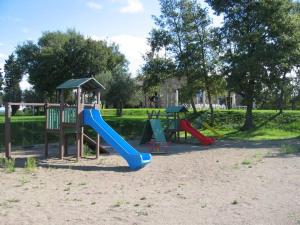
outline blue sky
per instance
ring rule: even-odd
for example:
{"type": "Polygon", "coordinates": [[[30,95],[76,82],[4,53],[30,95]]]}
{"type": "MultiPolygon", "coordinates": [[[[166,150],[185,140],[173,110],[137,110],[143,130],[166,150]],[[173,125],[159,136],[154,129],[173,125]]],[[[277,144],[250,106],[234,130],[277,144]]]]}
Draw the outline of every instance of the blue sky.
{"type": "MultiPolygon", "coordinates": [[[[147,49],[146,39],[151,29],[154,25],[151,15],[160,15],[159,2],[155,0],[56,0],[0,0],[0,68],[2,68],[5,60],[9,54],[13,52],[16,46],[28,40],[36,41],[41,36],[43,31],[54,31],[59,30],[64,31],[70,28],[74,28],[79,32],[95,39],[104,39],[115,42],[120,45],[120,50],[130,62],[129,69],[134,76],[143,62],[142,56],[147,49]]],[[[26,82],[22,82],[22,87],[27,88],[26,82]]],[[[219,19],[215,17],[215,23],[219,23],[219,19]]]]}

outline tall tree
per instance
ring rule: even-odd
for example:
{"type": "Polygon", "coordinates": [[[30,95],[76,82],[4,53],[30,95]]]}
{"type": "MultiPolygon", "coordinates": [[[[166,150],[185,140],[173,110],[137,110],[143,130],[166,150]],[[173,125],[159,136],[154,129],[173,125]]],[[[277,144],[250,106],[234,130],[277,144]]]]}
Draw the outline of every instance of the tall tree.
{"type": "MultiPolygon", "coordinates": [[[[8,102],[20,102],[21,100],[21,94],[22,94],[19,83],[20,83],[22,76],[22,70],[20,65],[16,59],[15,55],[11,54],[5,62],[4,69],[4,77],[5,81],[4,94],[3,101],[8,102]]],[[[12,115],[15,115],[19,108],[19,106],[12,106],[12,115]]]]}
{"type": "Polygon", "coordinates": [[[113,72],[112,73],[112,78],[109,82],[107,88],[108,90],[106,94],[107,97],[106,100],[108,104],[112,104],[117,110],[117,116],[122,116],[124,106],[129,102],[135,91],[136,87],[134,80],[130,78],[130,76],[126,70],[124,68],[120,67],[121,68],[115,68],[113,72]]]}
{"type": "Polygon", "coordinates": [[[0,105],[4,104],[3,103],[3,91],[2,93],[3,89],[4,81],[1,69],[0,70],[0,105]]]}
{"type": "Polygon", "coordinates": [[[299,51],[299,14],[295,12],[295,4],[290,0],[273,0],[275,1],[263,0],[254,1],[246,0],[242,0],[238,1],[234,0],[223,1],[217,0],[206,0],[212,6],[216,13],[224,15],[224,22],[221,30],[224,52],[224,73],[227,75],[229,87],[236,92],[243,96],[247,109],[245,116],[245,122],[242,129],[246,130],[250,129],[254,126],[252,114],[253,104],[260,94],[265,84],[267,87],[275,81],[282,80],[280,78],[292,70],[293,66],[294,60],[287,61],[289,54],[294,55],[296,51],[299,51]]]}
{"type": "MultiPolygon", "coordinates": [[[[157,28],[151,31],[149,41],[152,48],[152,54],[148,54],[153,57],[157,56],[159,51],[163,50],[165,54],[165,60],[149,60],[146,64],[146,68],[155,65],[160,65],[163,63],[173,63],[172,71],[169,72],[169,76],[165,76],[162,78],[176,77],[184,80],[185,84],[181,90],[190,101],[195,113],[196,110],[193,98],[197,90],[202,87],[208,94],[208,98],[211,111],[213,115],[212,98],[211,94],[212,90],[210,84],[214,75],[216,75],[216,63],[217,55],[215,52],[213,37],[211,27],[211,23],[206,9],[202,8],[198,1],[194,0],[160,0],[161,14],[159,17],[154,17],[157,28]]],[[[163,68],[161,66],[156,68],[163,68]]]]}
{"type": "Polygon", "coordinates": [[[0,94],[3,90],[4,80],[3,75],[1,69],[0,70],[0,94]]]}
{"type": "Polygon", "coordinates": [[[73,30],[69,30],[66,32],[45,32],[39,39],[37,43],[27,42],[17,47],[16,52],[18,57],[18,61],[22,64],[23,73],[29,73],[29,81],[33,86],[34,91],[45,100],[50,100],[54,97],[55,87],[61,83],[68,79],[96,76],[111,71],[116,67],[127,67],[127,62],[123,54],[120,53],[117,46],[113,44],[109,45],[104,41],[97,41],[90,38],[86,38],[79,33],[73,30]]]}

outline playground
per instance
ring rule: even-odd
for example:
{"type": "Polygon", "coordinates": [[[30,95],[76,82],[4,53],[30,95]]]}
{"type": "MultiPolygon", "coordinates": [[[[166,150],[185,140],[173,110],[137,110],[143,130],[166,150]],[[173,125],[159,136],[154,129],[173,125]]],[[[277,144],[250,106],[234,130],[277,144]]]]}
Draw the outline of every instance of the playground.
{"type": "Polygon", "coordinates": [[[93,78],[70,79],[57,86],[57,103],[25,103],[7,102],[5,109],[5,152],[0,154],[2,170],[0,174],[1,185],[0,218],[5,218],[5,224],[160,224],[162,220],[166,224],[251,224],[254,217],[257,224],[298,224],[300,220],[299,207],[300,198],[296,191],[300,185],[299,168],[299,140],[294,138],[282,140],[237,140],[225,138],[223,132],[208,125],[206,116],[198,116],[192,123],[188,117],[188,109],[184,106],[173,106],[163,109],[147,110],[143,120],[143,126],[133,140],[124,137],[110,125],[102,115],[100,108],[100,93],[104,87],[93,78]],[[43,132],[44,144],[18,147],[15,142],[11,110],[13,105],[22,105],[44,107],[45,117],[43,132]],[[66,103],[65,96],[69,93],[74,93],[73,103],[66,103]]]}
{"type": "MultiPolygon", "coordinates": [[[[92,156],[82,159],[78,162],[71,156],[61,160],[55,156],[45,161],[42,146],[27,150],[15,151],[16,163],[16,173],[0,173],[1,184],[0,189],[0,217],[4,224],[161,224],[163,220],[165,224],[253,224],[255,217],[255,224],[299,224],[300,218],[299,210],[300,199],[298,193],[300,182],[299,176],[300,158],[292,154],[284,154],[281,149],[283,144],[299,146],[299,141],[295,139],[282,141],[219,141],[212,146],[205,146],[197,144],[174,144],[167,155],[154,155],[152,162],[141,170],[131,171],[126,162],[108,145],[103,145],[111,154],[96,159],[92,156]],[[24,161],[29,157],[35,157],[39,159],[36,172],[30,173],[24,171],[24,161]]],[[[49,155],[56,155],[58,146],[49,144],[49,155]]],[[[142,148],[138,145],[138,141],[130,142],[133,147],[147,151],[147,147],[142,148]]],[[[70,153],[76,153],[76,146],[70,146],[70,153]]]]}

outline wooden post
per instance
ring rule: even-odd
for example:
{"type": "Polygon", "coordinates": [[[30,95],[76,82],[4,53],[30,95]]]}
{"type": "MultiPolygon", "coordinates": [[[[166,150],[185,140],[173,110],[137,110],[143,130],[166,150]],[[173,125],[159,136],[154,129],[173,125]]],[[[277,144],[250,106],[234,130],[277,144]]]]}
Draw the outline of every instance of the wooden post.
{"type": "Polygon", "coordinates": [[[80,131],[80,157],[83,157],[84,155],[84,135],[83,137],[84,132],[84,128],[85,127],[81,126],[80,131]]]}
{"type": "Polygon", "coordinates": [[[48,137],[48,116],[49,118],[48,109],[48,103],[46,103],[44,108],[45,110],[45,118],[46,116],[45,121],[45,156],[47,159],[48,155],[48,146],[49,142],[48,137]]]}
{"type": "Polygon", "coordinates": [[[84,144],[83,139],[84,129],[82,125],[81,127],[82,122],[81,118],[82,114],[81,112],[85,102],[85,95],[87,94],[80,89],[80,97],[78,104],[78,116],[77,114],[78,120],[77,129],[79,133],[80,141],[80,148],[79,153],[80,157],[83,157],[84,144]]]}
{"type": "MultiPolygon", "coordinates": [[[[97,160],[99,158],[100,150],[100,143],[101,141],[100,136],[97,132],[96,143],[96,156],[97,160]]],[[[96,101],[98,109],[100,110],[100,90],[98,90],[97,93],[97,97],[96,101]]]]}
{"type": "Polygon", "coordinates": [[[68,136],[69,135],[65,134],[64,139],[64,156],[67,156],[68,154],[68,136]]]}
{"type": "Polygon", "coordinates": [[[5,103],[5,154],[6,158],[11,158],[11,105],[9,103],[5,103]]]}
{"type": "Polygon", "coordinates": [[[49,144],[48,133],[49,132],[45,131],[45,153],[44,151],[45,155],[45,158],[48,158],[49,154],[48,148],[49,150],[49,144]]]}
{"type": "Polygon", "coordinates": [[[77,112],[76,129],[76,157],[78,161],[80,157],[81,148],[82,148],[81,137],[80,133],[81,121],[80,115],[81,113],[81,87],[77,88],[77,112]]]}
{"type": "MultiPolygon", "coordinates": [[[[184,131],[185,135],[185,143],[187,139],[187,131],[186,130],[184,131]]],[[[186,119],[186,112],[184,112],[184,119],[186,119]]]]}
{"type": "Polygon", "coordinates": [[[60,92],[60,128],[59,137],[60,141],[59,146],[60,144],[59,149],[59,158],[62,159],[63,159],[64,155],[64,135],[63,122],[64,114],[63,116],[64,112],[64,92],[62,89],[60,92]]]}
{"type": "Polygon", "coordinates": [[[179,125],[179,121],[180,123],[179,118],[179,113],[175,113],[175,115],[177,123],[177,136],[176,134],[177,138],[176,136],[178,142],[180,142],[180,131],[179,127],[180,129],[179,125]]]}

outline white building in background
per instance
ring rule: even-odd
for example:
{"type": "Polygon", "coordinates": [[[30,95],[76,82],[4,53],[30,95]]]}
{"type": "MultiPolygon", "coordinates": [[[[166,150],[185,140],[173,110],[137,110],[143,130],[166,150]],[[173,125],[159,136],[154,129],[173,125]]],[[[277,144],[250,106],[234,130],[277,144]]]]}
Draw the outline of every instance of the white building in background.
{"type": "MultiPolygon", "coordinates": [[[[180,94],[181,82],[177,79],[169,79],[162,84],[158,93],[159,101],[158,106],[164,108],[170,106],[174,106],[184,104],[190,105],[190,102],[180,102],[179,98],[180,94]]],[[[227,105],[229,102],[232,108],[245,108],[241,104],[242,97],[233,92],[230,92],[223,96],[213,96],[212,99],[213,107],[223,109],[227,108],[227,105]]],[[[199,90],[194,97],[194,101],[197,109],[205,109],[209,108],[207,94],[204,90],[199,90]]],[[[144,100],[143,105],[145,107],[151,107],[149,100],[151,98],[151,94],[148,96],[144,96],[144,100]]]]}

